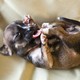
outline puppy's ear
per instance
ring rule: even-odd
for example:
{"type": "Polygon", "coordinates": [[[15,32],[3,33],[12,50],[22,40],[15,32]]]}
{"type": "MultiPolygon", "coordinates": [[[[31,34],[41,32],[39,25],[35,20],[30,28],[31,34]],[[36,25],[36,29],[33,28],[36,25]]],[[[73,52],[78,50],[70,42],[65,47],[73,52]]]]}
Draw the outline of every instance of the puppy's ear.
{"type": "Polygon", "coordinates": [[[0,48],[0,54],[8,56],[11,56],[12,55],[12,51],[7,47],[4,45],[3,44],[0,48]]]}

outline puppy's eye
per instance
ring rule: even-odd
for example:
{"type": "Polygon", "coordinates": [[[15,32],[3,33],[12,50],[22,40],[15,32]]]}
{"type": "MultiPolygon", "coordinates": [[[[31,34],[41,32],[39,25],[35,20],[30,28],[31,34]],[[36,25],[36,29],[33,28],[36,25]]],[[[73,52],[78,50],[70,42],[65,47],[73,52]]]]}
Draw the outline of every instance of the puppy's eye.
{"type": "Polygon", "coordinates": [[[14,36],[13,39],[13,41],[15,41],[19,38],[20,34],[18,31],[14,36]]]}

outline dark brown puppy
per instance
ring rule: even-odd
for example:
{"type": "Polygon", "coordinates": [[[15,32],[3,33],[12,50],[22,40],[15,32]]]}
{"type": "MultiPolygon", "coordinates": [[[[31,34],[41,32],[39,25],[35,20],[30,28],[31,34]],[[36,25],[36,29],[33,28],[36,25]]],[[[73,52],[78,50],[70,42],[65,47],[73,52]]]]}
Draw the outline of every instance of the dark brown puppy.
{"type": "Polygon", "coordinates": [[[22,56],[26,54],[31,48],[32,50],[32,47],[36,45],[36,43],[34,39],[32,38],[33,34],[35,34],[39,28],[38,27],[38,26],[33,20],[30,16],[26,16],[26,21],[27,19],[26,24],[24,19],[23,21],[19,20],[15,21],[10,24],[5,28],[4,32],[3,41],[3,45],[0,49],[2,53],[2,54],[6,55],[10,55],[11,56],[14,51],[17,55],[18,55],[22,56]]]}
{"type": "Polygon", "coordinates": [[[71,26],[74,24],[72,23],[69,24],[71,25],[66,24],[67,21],[64,22],[60,21],[56,23],[44,25],[41,27],[44,27],[40,30],[42,30],[42,34],[36,38],[34,39],[33,37],[39,28],[38,27],[34,21],[28,16],[26,20],[22,21],[17,21],[11,24],[5,29],[4,34],[4,44],[2,48],[4,52],[4,54],[7,54],[12,55],[12,53],[13,51],[20,56],[21,56],[26,59],[33,63],[36,66],[42,67],[50,69],[66,69],[74,67],[79,65],[80,64],[79,60],[80,58],[79,51],[80,53],[79,49],[79,35],[80,37],[79,30],[75,27],[75,26],[71,26]],[[77,32],[75,29],[73,33],[73,31],[74,27],[78,30],[77,32]],[[70,27],[72,27],[73,28],[71,30],[70,27]],[[77,38],[76,39],[76,40],[73,39],[77,38]],[[67,30],[68,28],[68,32],[67,30]],[[78,36],[76,36],[77,34],[78,36]],[[40,42],[41,40],[41,44],[40,42]],[[75,47],[76,45],[76,49],[75,47]],[[39,45],[41,46],[38,46],[39,45]]]}

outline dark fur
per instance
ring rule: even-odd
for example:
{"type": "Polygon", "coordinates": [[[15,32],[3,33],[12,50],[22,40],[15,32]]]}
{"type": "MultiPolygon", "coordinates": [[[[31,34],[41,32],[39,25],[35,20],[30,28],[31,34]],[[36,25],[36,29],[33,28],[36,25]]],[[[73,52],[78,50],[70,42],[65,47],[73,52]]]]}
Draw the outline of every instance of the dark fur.
{"type": "Polygon", "coordinates": [[[32,38],[32,35],[35,34],[38,29],[39,29],[37,24],[31,19],[33,18],[30,18],[29,21],[30,22],[26,24],[24,23],[22,22],[24,21],[18,20],[13,22],[6,27],[4,31],[3,42],[4,43],[0,50],[1,50],[2,54],[7,55],[12,55],[13,53],[13,52],[17,54],[17,55],[24,56],[27,52],[28,50],[29,52],[29,49],[36,45],[36,41],[32,38]]]}

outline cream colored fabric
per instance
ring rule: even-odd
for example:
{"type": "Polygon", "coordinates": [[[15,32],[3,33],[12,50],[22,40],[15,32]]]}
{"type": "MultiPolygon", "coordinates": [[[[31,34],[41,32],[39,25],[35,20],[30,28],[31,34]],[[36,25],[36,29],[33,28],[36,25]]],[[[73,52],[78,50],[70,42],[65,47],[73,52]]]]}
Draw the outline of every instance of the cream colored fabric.
{"type": "MultiPolygon", "coordinates": [[[[2,5],[0,7],[0,12],[4,19],[3,21],[1,16],[0,19],[0,46],[2,43],[2,35],[3,35],[2,33],[4,28],[7,24],[8,23],[12,22],[14,20],[18,19],[22,19],[24,15],[30,14],[33,18],[38,24],[42,24],[44,22],[53,22],[56,17],[61,16],[62,16],[78,20],[80,20],[80,7],[79,9],[80,4],[80,0],[0,0],[0,2],[2,5]]],[[[74,69],[66,70],[47,70],[39,68],[34,67],[33,65],[27,62],[23,59],[15,55],[11,57],[4,56],[0,55],[0,80],[80,80],[80,68],[78,67],[74,69]]]]}
{"type": "MultiPolygon", "coordinates": [[[[78,19],[80,18],[80,7],[79,9],[80,4],[80,0],[4,0],[4,4],[5,3],[19,15],[22,17],[25,15],[30,14],[38,23],[47,22],[45,21],[52,22],[53,22],[54,18],[56,18],[58,16],[64,16],[69,18],[78,19]]],[[[9,10],[5,10],[6,12],[9,10]]],[[[8,14],[10,14],[9,11],[8,14]]],[[[8,15],[11,16],[13,15],[8,15]]]]}

